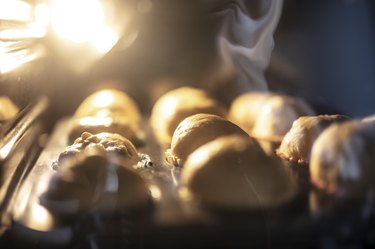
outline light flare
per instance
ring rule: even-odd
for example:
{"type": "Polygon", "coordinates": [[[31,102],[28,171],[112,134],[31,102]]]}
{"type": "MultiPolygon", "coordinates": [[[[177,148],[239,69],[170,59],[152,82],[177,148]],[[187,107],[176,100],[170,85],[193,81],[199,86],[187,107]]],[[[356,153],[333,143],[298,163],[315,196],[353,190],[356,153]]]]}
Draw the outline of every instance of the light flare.
{"type": "Polygon", "coordinates": [[[51,15],[51,24],[52,28],[57,35],[64,40],[79,44],[89,44],[96,52],[104,54],[110,50],[118,41],[119,37],[116,31],[106,22],[109,16],[106,16],[106,10],[99,0],[52,0],[50,13],[51,15]]]}
{"type": "Polygon", "coordinates": [[[94,101],[94,106],[97,107],[107,107],[113,104],[113,103],[115,99],[113,94],[109,91],[102,91],[96,95],[94,101]]]}
{"type": "Polygon", "coordinates": [[[31,5],[23,1],[17,0],[1,0],[0,3],[0,19],[5,20],[12,20],[16,21],[27,22],[31,20],[32,18],[32,10],[31,5]]]}

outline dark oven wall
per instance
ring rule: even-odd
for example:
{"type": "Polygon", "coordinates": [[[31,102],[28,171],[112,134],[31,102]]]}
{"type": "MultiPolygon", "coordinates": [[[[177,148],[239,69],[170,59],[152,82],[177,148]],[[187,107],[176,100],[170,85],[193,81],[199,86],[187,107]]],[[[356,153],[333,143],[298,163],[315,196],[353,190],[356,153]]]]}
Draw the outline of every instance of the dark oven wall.
{"type": "Polygon", "coordinates": [[[361,117],[375,112],[375,2],[370,0],[334,0],[326,1],[322,0],[312,1],[286,0],[278,27],[275,34],[275,47],[268,72],[268,80],[271,89],[286,92],[304,97],[315,104],[324,112],[339,112],[355,117],[361,117]]]}

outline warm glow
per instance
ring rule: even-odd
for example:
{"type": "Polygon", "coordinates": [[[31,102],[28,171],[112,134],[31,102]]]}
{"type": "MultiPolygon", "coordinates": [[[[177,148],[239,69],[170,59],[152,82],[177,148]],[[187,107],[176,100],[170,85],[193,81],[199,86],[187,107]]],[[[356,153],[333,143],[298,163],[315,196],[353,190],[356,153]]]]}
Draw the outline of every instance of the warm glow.
{"type": "Polygon", "coordinates": [[[116,32],[112,29],[104,27],[100,30],[97,33],[93,40],[93,44],[97,51],[101,53],[105,53],[109,51],[116,43],[118,40],[118,36],[116,32]]]}
{"type": "Polygon", "coordinates": [[[34,9],[34,13],[35,23],[39,26],[46,27],[49,25],[50,21],[50,10],[48,5],[44,3],[39,3],[41,4],[37,4],[34,9]]]}
{"type": "Polygon", "coordinates": [[[56,33],[60,37],[75,43],[89,43],[98,53],[106,53],[115,45],[119,38],[115,30],[106,23],[105,14],[105,10],[99,0],[52,0],[51,7],[51,24],[53,29],[56,33]]]}
{"type": "Polygon", "coordinates": [[[48,220],[49,216],[45,208],[39,205],[34,205],[32,209],[31,208],[32,212],[33,221],[35,221],[38,225],[45,224],[48,220]]]}
{"type": "Polygon", "coordinates": [[[56,33],[63,38],[78,43],[89,42],[95,37],[97,32],[104,24],[104,16],[102,6],[98,0],[52,0],[51,7],[51,24],[56,33]]]}
{"type": "Polygon", "coordinates": [[[111,106],[115,99],[113,94],[109,91],[100,91],[95,97],[94,102],[94,106],[99,107],[106,107],[111,106]]]}
{"type": "Polygon", "coordinates": [[[40,55],[37,53],[30,53],[25,49],[12,53],[4,53],[0,51],[1,58],[0,56],[0,74],[2,74],[10,71],[20,66],[37,58],[40,55]]]}
{"type": "Polygon", "coordinates": [[[166,115],[170,116],[174,114],[176,107],[178,104],[178,99],[174,97],[169,97],[163,101],[162,104],[162,109],[165,114],[166,115]]]}
{"type": "Polygon", "coordinates": [[[9,29],[8,29],[0,31],[0,39],[7,40],[14,40],[25,39],[36,38],[40,38],[44,36],[46,32],[45,29],[39,27],[34,25],[30,25],[28,26],[23,27],[25,28],[9,29]]]}
{"type": "Polygon", "coordinates": [[[32,17],[31,12],[31,6],[27,3],[23,1],[15,0],[1,0],[0,3],[0,19],[5,20],[13,20],[26,22],[31,20],[32,17]]]}
{"type": "Polygon", "coordinates": [[[204,149],[199,149],[195,151],[194,152],[189,158],[191,164],[194,165],[200,165],[201,162],[205,160],[208,156],[208,151],[204,149]]]}
{"type": "MultiPolygon", "coordinates": [[[[16,136],[13,136],[11,140],[5,145],[0,149],[0,159],[2,159],[2,160],[6,158],[16,142],[17,138],[16,136]]],[[[1,64],[0,65],[0,70],[1,68],[1,64]]],[[[1,60],[0,62],[1,63],[1,60]]]]}
{"type": "Polygon", "coordinates": [[[160,191],[159,187],[158,187],[155,185],[150,185],[149,187],[151,195],[154,199],[159,200],[161,199],[162,195],[161,191],[160,191]]]}
{"type": "Polygon", "coordinates": [[[46,17],[46,6],[43,7],[39,6],[38,10],[25,1],[13,0],[0,0],[0,74],[6,73],[14,69],[43,55],[43,50],[41,45],[36,45],[37,39],[43,38],[46,34],[47,20],[36,20],[37,15],[46,17]]]}
{"type": "Polygon", "coordinates": [[[84,117],[79,120],[80,125],[83,126],[94,126],[98,125],[109,126],[113,123],[113,119],[110,117],[100,117],[94,116],[96,117],[84,117]]]}

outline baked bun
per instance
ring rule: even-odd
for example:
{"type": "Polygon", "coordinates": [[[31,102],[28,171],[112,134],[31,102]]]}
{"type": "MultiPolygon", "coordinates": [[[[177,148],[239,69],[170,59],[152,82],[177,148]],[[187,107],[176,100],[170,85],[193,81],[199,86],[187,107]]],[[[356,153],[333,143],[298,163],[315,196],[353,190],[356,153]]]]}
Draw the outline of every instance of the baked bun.
{"type": "Polygon", "coordinates": [[[170,145],[173,133],[180,122],[185,118],[194,114],[201,113],[215,114],[226,118],[226,108],[218,102],[206,92],[202,90],[189,87],[181,87],[168,92],[159,98],[156,102],[152,110],[151,117],[151,126],[157,139],[162,145],[166,147],[170,145]]]}
{"type": "Polygon", "coordinates": [[[144,179],[140,176],[138,172],[123,164],[121,160],[116,163],[111,160],[108,152],[99,146],[86,147],[83,151],[73,155],[66,160],[63,161],[61,166],[51,179],[47,190],[40,198],[41,203],[45,206],[53,213],[69,215],[95,210],[104,212],[109,211],[120,211],[126,209],[133,209],[147,204],[150,199],[150,194],[144,179]]]}
{"type": "Polygon", "coordinates": [[[170,149],[166,150],[166,160],[170,163],[176,166],[182,166],[187,157],[196,149],[202,145],[217,138],[222,136],[236,134],[248,137],[247,133],[231,122],[219,116],[211,114],[201,114],[203,113],[190,116],[184,119],[178,126],[173,135],[170,149]]]}
{"type": "Polygon", "coordinates": [[[310,172],[311,182],[317,187],[325,192],[337,194],[339,196],[348,196],[359,195],[370,186],[373,186],[375,153],[375,122],[365,122],[356,120],[342,123],[343,124],[334,124],[322,132],[322,133],[315,142],[312,149],[310,167],[310,172]]]}
{"type": "Polygon", "coordinates": [[[136,104],[128,95],[121,91],[113,89],[104,89],[96,92],[87,97],[80,105],[75,112],[73,126],[69,136],[69,141],[71,142],[81,134],[86,131],[94,134],[104,132],[117,133],[132,141],[134,143],[138,141],[139,131],[141,116],[140,112],[136,104]]]}
{"type": "Polygon", "coordinates": [[[88,132],[84,132],[81,136],[76,139],[73,144],[67,147],[59,156],[57,165],[59,168],[63,161],[69,158],[74,156],[78,153],[83,152],[86,148],[95,147],[106,151],[107,155],[109,161],[113,161],[120,164],[128,167],[136,165],[141,160],[134,145],[127,139],[118,134],[108,133],[103,132],[98,134],[92,134],[88,132]]]}
{"type": "Polygon", "coordinates": [[[259,113],[251,133],[251,135],[257,138],[267,140],[280,142],[284,136],[289,130],[296,119],[301,116],[312,115],[314,114],[312,110],[306,103],[299,99],[293,97],[280,95],[274,95],[270,96],[264,104],[259,113]]]}
{"type": "Polygon", "coordinates": [[[254,140],[249,137],[234,135],[219,138],[200,147],[189,156],[182,171],[181,178],[182,187],[181,196],[191,198],[209,207],[220,209],[239,210],[259,209],[279,207],[289,201],[294,195],[296,191],[295,179],[290,176],[287,172],[287,168],[282,165],[281,161],[274,157],[267,156],[254,140]]]}
{"type": "Polygon", "coordinates": [[[232,101],[229,113],[229,119],[238,125],[243,129],[250,135],[253,128],[256,120],[261,109],[268,98],[274,94],[267,92],[249,92],[244,94],[243,94],[232,101]]]}
{"type": "Polygon", "coordinates": [[[292,162],[305,163],[309,163],[310,159],[311,149],[315,141],[322,131],[332,124],[345,121],[349,119],[348,117],[341,115],[321,115],[317,116],[306,116],[300,117],[294,121],[292,127],[289,131],[284,137],[279,148],[276,150],[277,155],[283,159],[288,160],[292,162]]]}
{"type": "Polygon", "coordinates": [[[104,89],[95,92],[84,99],[75,112],[74,116],[79,118],[83,117],[92,116],[104,116],[117,115],[127,116],[131,118],[131,122],[137,124],[141,121],[141,116],[137,105],[132,98],[122,91],[115,89],[104,89]]]}
{"type": "Polygon", "coordinates": [[[303,100],[289,96],[273,93],[259,93],[247,93],[238,97],[233,103],[230,110],[230,120],[237,124],[251,136],[257,139],[268,154],[273,154],[275,149],[279,146],[284,136],[289,130],[296,119],[301,116],[314,115],[312,110],[303,100]]]}
{"type": "Polygon", "coordinates": [[[0,96],[0,124],[14,117],[19,111],[18,107],[7,97],[5,96],[0,96]]]}

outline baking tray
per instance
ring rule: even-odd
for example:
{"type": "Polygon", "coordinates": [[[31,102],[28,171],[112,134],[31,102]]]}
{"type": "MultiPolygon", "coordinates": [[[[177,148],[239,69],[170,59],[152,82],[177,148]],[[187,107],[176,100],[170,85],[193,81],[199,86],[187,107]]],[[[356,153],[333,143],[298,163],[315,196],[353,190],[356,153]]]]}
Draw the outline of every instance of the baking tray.
{"type": "Polygon", "coordinates": [[[48,106],[48,101],[44,96],[37,101],[26,106],[17,114],[15,118],[6,123],[0,142],[0,216],[0,236],[3,232],[10,224],[10,211],[9,207],[17,190],[22,182],[24,178],[33,166],[41,151],[40,140],[41,136],[45,131],[45,127],[41,118],[48,106]]]}
{"type": "Polygon", "coordinates": [[[150,156],[153,165],[139,170],[146,180],[153,197],[151,206],[120,213],[103,213],[89,212],[83,215],[72,217],[58,217],[51,213],[40,204],[39,198],[48,185],[49,179],[55,172],[51,166],[61,152],[68,144],[68,134],[72,121],[67,118],[58,122],[46,146],[28,174],[24,176],[17,191],[12,196],[9,207],[12,224],[1,242],[11,248],[161,248],[336,248],[371,247],[375,246],[375,229],[373,201],[371,195],[365,199],[339,199],[332,196],[324,196],[309,185],[307,166],[285,163],[291,173],[298,177],[300,190],[295,199],[286,205],[277,209],[266,209],[243,212],[233,212],[208,209],[192,202],[187,202],[179,198],[178,187],[180,169],[167,164],[163,158],[163,151],[155,140],[146,117],[141,127],[145,134],[145,143],[137,150],[150,156]]]}

